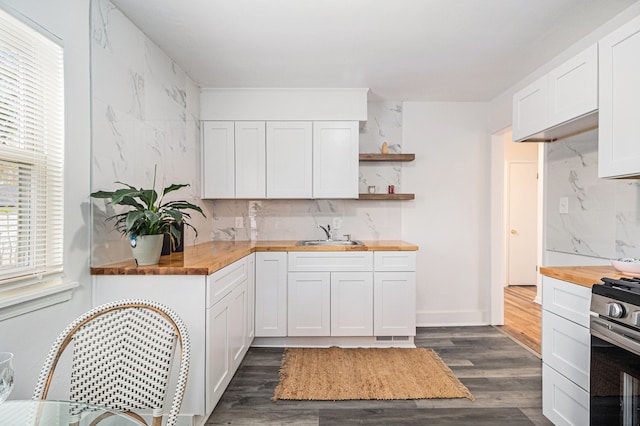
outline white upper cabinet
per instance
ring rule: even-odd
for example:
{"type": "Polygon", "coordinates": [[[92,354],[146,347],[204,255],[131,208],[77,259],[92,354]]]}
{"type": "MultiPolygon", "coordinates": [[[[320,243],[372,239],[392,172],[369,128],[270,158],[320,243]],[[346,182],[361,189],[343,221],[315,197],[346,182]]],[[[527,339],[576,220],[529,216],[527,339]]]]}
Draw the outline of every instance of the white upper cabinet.
{"type": "Polygon", "coordinates": [[[315,121],[313,125],[313,198],[358,198],[359,136],[359,126],[357,121],[315,121]]]}
{"type": "Polygon", "coordinates": [[[554,126],[597,110],[598,106],[598,93],[597,89],[598,73],[598,50],[596,44],[589,48],[558,67],[548,74],[549,106],[549,127],[554,126]]]}
{"type": "Polygon", "coordinates": [[[513,107],[512,136],[514,141],[550,141],[589,129],[595,128],[597,124],[597,114],[591,114],[598,110],[598,45],[593,45],[518,92],[513,96],[513,107]]]}
{"type": "Polygon", "coordinates": [[[599,41],[599,67],[600,75],[599,84],[600,98],[599,121],[599,177],[628,177],[640,175],[640,143],[638,139],[640,131],[640,18],[636,18],[599,41]]]}
{"type": "Polygon", "coordinates": [[[230,121],[213,121],[211,122],[203,122],[202,149],[202,198],[235,198],[234,141],[234,122],[230,121]]]}
{"type": "Polygon", "coordinates": [[[513,95],[513,102],[512,137],[514,141],[522,140],[546,128],[549,122],[547,104],[548,106],[548,79],[546,75],[513,95]]]}
{"type": "Polygon", "coordinates": [[[304,121],[278,121],[276,122],[267,122],[266,133],[266,151],[267,155],[266,162],[267,198],[312,198],[312,163],[313,159],[312,146],[312,123],[304,121]]]}
{"type": "Polygon", "coordinates": [[[265,121],[241,121],[235,123],[235,198],[265,198],[266,194],[265,155],[266,150],[265,127],[265,121]]]}

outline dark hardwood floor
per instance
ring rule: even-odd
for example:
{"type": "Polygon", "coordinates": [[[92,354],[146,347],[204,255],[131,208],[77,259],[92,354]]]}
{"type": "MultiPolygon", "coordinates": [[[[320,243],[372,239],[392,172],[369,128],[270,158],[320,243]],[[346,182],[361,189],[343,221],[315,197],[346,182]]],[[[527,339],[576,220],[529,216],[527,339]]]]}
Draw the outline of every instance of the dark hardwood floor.
{"type": "Polygon", "coordinates": [[[504,290],[504,326],[497,326],[503,331],[534,351],[539,355],[541,354],[541,306],[533,301],[536,296],[536,286],[507,286],[504,290]]]}
{"type": "Polygon", "coordinates": [[[492,326],[476,327],[453,327],[419,328],[415,341],[417,347],[433,348],[474,395],[477,400],[453,399],[370,401],[270,401],[278,381],[278,373],[283,349],[251,348],[216,408],[208,420],[206,425],[445,425],[504,426],[531,425],[551,425],[541,414],[541,360],[492,326]]]}

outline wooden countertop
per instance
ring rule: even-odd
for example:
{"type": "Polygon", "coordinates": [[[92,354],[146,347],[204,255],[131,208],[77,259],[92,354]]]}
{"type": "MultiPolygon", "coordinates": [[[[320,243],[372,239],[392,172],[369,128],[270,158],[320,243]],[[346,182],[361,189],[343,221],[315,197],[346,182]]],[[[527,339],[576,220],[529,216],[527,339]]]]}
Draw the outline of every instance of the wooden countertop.
{"type": "Polygon", "coordinates": [[[539,272],[543,275],[591,288],[595,283],[599,283],[602,277],[619,278],[625,276],[611,266],[609,265],[601,265],[599,266],[574,266],[552,267],[541,267],[539,272]]]}
{"type": "Polygon", "coordinates": [[[278,240],[276,241],[219,241],[200,244],[194,246],[186,247],[184,252],[161,256],[159,264],[155,265],[138,267],[132,260],[91,268],[91,275],[208,275],[253,252],[284,251],[417,251],[419,246],[398,240],[367,241],[361,240],[365,246],[296,246],[296,240],[278,240]]]}

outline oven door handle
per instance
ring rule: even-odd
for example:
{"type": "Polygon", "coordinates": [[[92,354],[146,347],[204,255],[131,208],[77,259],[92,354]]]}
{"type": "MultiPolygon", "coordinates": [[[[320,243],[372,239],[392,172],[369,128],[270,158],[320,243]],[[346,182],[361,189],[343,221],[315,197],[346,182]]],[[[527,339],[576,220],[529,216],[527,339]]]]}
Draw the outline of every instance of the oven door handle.
{"type": "Polygon", "coordinates": [[[613,323],[600,320],[596,317],[592,316],[590,319],[590,331],[592,335],[610,343],[616,346],[620,347],[640,356],[640,333],[634,330],[624,327],[619,326],[613,323]]]}

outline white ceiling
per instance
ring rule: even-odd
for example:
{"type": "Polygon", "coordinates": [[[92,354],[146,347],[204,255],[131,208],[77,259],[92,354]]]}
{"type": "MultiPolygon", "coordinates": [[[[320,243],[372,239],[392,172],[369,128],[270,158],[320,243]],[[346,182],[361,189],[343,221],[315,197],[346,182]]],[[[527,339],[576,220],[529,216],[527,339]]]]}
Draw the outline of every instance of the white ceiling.
{"type": "Polygon", "coordinates": [[[124,13],[188,73],[202,87],[368,87],[374,97],[392,100],[458,101],[487,101],[501,93],[627,7],[636,0],[181,0],[112,0],[124,13]]]}

